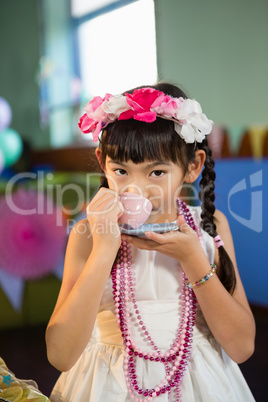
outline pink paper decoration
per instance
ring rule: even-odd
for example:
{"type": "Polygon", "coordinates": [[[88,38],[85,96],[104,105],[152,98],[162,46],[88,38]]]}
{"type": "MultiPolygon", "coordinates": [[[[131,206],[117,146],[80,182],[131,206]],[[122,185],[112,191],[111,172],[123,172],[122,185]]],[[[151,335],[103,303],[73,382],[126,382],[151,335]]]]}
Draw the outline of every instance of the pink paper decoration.
{"type": "Polygon", "coordinates": [[[42,277],[52,272],[60,262],[65,251],[66,239],[67,239],[65,224],[57,225],[58,222],[62,222],[62,218],[57,220],[62,211],[54,205],[51,199],[47,199],[46,195],[32,190],[19,189],[17,192],[2,198],[0,201],[0,267],[10,274],[25,279],[34,279],[42,277]]]}

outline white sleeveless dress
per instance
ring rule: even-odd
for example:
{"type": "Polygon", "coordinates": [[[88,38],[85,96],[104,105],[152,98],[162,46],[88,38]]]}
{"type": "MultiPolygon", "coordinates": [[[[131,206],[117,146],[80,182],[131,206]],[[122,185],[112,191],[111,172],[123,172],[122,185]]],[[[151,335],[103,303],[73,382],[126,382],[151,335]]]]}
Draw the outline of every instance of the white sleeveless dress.
{"type": "MultiPolygon", "coordinates": [[[[77,362],[69,371],[61,374],[50,396],[51,402],[130,402],[125,381],[123,367],[123,352],[122,337],[115,318],[111,279],[109,279],[104,291],[95,326],[90,341],[77,362]]],[[[143,251],[132,247],[132,260],[135,265],[136,287],[136,298],[143,321],[159,349],[163,352],[167,350],[173,342],[180,318],[179,298],[182,284],[181,277],[181,268],[177,261],[154,251],[143,251]]],[[[194,326],[193,344],[191,356],[185,373],[181,383],[181,402],[250,402],[255,400],[237,364],[232,361],[223,350],[216,350],[202,333],[194,326]]],[[[142,388],[154,388],[165,376],[164,364],[137,359],[137,373],[141,381],[142,388]]],[[[205,232],[201,230],[204,249],[210,262],[214,261],[214,248],[213,239],[205,232]]],[[[168,395],[167,393],[154,399],[158,402],[176,401],[175,391],[168,395]]],[[[145,344],[137,330],[134,342],[144,350],[148,350],[148,344],[145,344]]],[[[200,207],[192,207],[191,211],[196,223],[200,223],[200,207]]]]}

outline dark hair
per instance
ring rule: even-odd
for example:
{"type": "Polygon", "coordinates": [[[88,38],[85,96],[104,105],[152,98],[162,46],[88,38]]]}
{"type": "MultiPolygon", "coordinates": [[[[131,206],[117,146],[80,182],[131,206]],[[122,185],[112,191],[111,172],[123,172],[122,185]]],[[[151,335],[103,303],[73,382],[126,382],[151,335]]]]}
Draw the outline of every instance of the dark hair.
{"type": "MultiPolygon", "coordinates": [[[[183,139],[174,131],[174,122],[158,118],[150,124],[132,119],[126,120],[117,120],[113,123],[108,125],[101,136],[100,144],[102,151],[102,161],[104,165],[107,156],[113,159],[121,162],[131,160],[135,163],[140,163],[145,161],[162,160],[168,160],[174,163],[180,163],[186,173],[188,166],[188,161],[194,159],[194,153],[191,146],[187,145],[183,139]],[[122,136],[122,132],[128,134],[122,136]]],[[[159,83],[151,87],[177,98],[182,97],[187,98],[184,92],[171,84],[159,83]]],[[[137,88],[125,92],[131,93],[137,88]]]]}
{"type": "MultiPolygon", "coordinates": [[[[206,157],[200,185],[199,197],[201,201],[201,228],[214,238],[217,234],[216,221],[214,216],[215,210],[214,202],[215,198],[214,192],[216,175],[214,169],[215,162],[212,157],[212,153],[205,138],[202,143],[186,144],[184,140],[180,137],[174,129],[174,122],[167,120],[158,117],[156,121],[150,124],[132,119],[126,120],[118,120],[108,125],[104,131],[100,140],[100,145],[102,152],[102,162],[104,167],[107,156],[121,162],[130,160],[136,163],[155,160],[167,160],[180,165],[186,174],[188,169],[189,163],[195,159],[195,151],[199,149],[205,151],[206,157]]],[[[232,294],[235,288],[236,280],[233,264],[223,246],[219,247],[220,268],[217,273],[225,288],[232,294]]],[[[182,97],[186,99],[186,95],[179,87],[166,83],[159,83],[150,87],[163,92],[167,95],[177,98],[182,97]]],[[[101,186],[108,187],[107,179],[103,175],[101,186]]],[[[137,88],[125,92],[131,93],[137,88]]]]}

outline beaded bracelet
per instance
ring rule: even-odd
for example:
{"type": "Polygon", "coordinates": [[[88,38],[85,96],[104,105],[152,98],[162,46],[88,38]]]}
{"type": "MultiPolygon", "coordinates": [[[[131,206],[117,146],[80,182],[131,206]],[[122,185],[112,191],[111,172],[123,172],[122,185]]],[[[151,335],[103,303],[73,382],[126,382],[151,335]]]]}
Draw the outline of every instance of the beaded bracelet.
{"type": "Polygon", "coordinates": [[[186,287],[189,289],[196,287],[197,287],[203,284],[207,281],[208,281],[211,276],[213,276],[217,268],[215,264],[211,265],[211,270],[202,278],[198,281],[194,282],[193,283],[189,282],[186,283],[186,287]]]}

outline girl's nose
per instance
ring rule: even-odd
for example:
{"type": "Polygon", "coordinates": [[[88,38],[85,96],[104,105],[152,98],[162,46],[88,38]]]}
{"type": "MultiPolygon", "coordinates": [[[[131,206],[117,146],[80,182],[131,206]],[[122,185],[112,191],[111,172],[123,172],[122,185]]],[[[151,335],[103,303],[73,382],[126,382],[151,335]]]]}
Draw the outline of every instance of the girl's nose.
{"type": "Polygon", "coordinates": [[[145,190],[147,189],[144,189],[140,186],[136,184],[131,184],[123,191],[126,192],[134,193],[144,196],[146,198],[148,198],[148,191],[145,190]]]}

